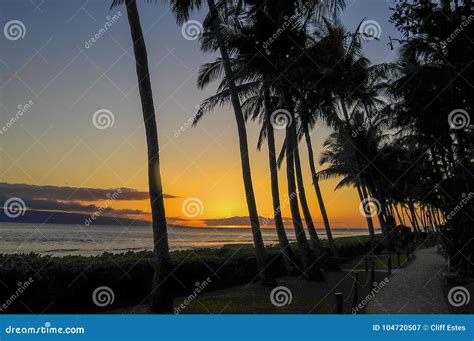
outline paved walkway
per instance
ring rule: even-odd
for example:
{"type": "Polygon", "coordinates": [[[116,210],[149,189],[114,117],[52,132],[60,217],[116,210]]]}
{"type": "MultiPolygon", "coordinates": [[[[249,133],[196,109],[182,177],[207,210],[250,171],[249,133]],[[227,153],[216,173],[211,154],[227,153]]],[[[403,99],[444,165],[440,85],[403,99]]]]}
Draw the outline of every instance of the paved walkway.
{"type": "Polygon", "coordinates": [[[449,312],[442,288],[441,275],[446,263],[443,257],[437,253],[437,247],[417,251],[415,260],[404,268],[395,270],[392,275],[388,284],[380,290],[369,303],[366,312],[368,314],[444,314],[449,312]]]}

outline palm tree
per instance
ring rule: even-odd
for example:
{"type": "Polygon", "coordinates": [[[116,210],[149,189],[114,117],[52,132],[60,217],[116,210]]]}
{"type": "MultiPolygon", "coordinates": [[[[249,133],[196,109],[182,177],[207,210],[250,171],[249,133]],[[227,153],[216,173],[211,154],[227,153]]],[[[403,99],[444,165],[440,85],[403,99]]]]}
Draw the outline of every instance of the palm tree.
{"type": "Polygon", "coordinates": [[[278,169],[276,155],[276,151],[274,133],[273,127],[271,123],[271,115],[272,111],[270,105],[270,92],[268,89],[264,89],[264,105],[265,119],[263,124],[266,129],[267,142],[268,146],[269,162],[271,179],[272,197],[275,224],[279,241],[280,247],[285,257],[285,262],[288,274],[294,273],[295,271],[292,259],[294,259],[293,253],[288,241],[282,217],[280,199],[278,176],[278,169]]]}
{"type": "MultiPolygon", "coordinates": [[[[295,178],[295,146],[297,143],[296,129],[294,127],[295,123],[293,124],[288,124],[286,128],[286,165],[288,189],[290,208],[295,231],[296,238],[299,248],[304,269],[311,269],[311,260],[309,247],[303,227],[302,220],[299,209],[298,200],[295,194],[297,193],[297,188],[295,178]]],[[[282,90],[282,104],[287,112],[292,113],[286,108],[290,108],[287,97],[287,90],[282,90]]],[[[304,274],[309,278],[316,275],[309,273],[304,274]]],[[[321,274],[317,274],[317,280],[322,280],[321,274]]],[[[294,122],[295,120],[293,114],[290,118],[294,122]]]]}
{"type": "Polygon", "coordinates": [[[308,155],[308,159],[312,176],[312,181],[314,188],[318,201],[319,207],[325,230],[329,246],[334,256],[337,256],[337,249],[336,249],[328,216],[321,189],[319,184],[319,180],[317,175],[317,171],[315,163],[313,149],[311,139],[308,128],[305,125],[304,130],[304,135],[307,148],[308,155]]]}
{"type": "Polygon", "coordinates": [[[146,135],[148,154],[148,178],[150,199],[153,231],[154,249],[155,257],[151,299],[151,308],[152,312],[161,313],[172,313],[172,298],[166,278],[170,270],[169,248],[168,243],[167,228],[160,168],[159,149],[158,136],[152,90],[148,66],[147,52],[139,17],[136,0],[114,0],[111,6],[114,6],[125,3],[134,51],[136,70],[146,135]]]}
{"type": "MultiPolygon", "coordinates": [[[[302,67],[307,61],[305,55],[305,48],[307,37],[308,24],[326,9],[332,6],[336,10],[342,6],[343,1],[334,1],[321,3],[312,1],[262,1],[252,2],[250,12],[254,21],[255,26],[260,33],[253,36],[256,41],[260,46],[259,51],[268,63],[267,69],[273,74],[272,81],[274,83],[281,101],[280,108],[286,111],[288,121],[295,123],[286,126],[286,141],[285,145],[288,191],[290,206],[299,251],[306,268],[309,263],[309,249],[307,239],[304,232],[302,219],[299,210],[298,197],[294,194],[298,192],[310,236],[315,245],[319,245],[319,239],[308,207],[302,178],[301,165],[299,158],[296,128],[296,118],[295,114],[296,102],[291,90],[300,80],[302,67]],[[288,18],[295,18],[299,19],[288,25],[288,18]],[[275,31],[280,33],[277,39],[271,39],[275,31]],[[263,43],[271,41],[270,45],[263,43]],[[285,30],[280,29],[286,26],[285,30]]],[[[329,227],[328,237],[333,247],[332,237],[329,227]]]]}
{"type": "MultiPolygon", "coordinates": [[[[316,124],[316,122],[318,115],[323,116],[322,111],[319,107],[322,104],[319,97],[316,101],[313,99],[309,100],[308,96],[303,96],[298,114],[300,124],[300,128],[298,134],[299,139],[304,139],[307,148],[308,160],[312,177],[312,182],[316,195],[327,238],[330,251],[333,257],[337,257],[337,249],[335,246],[334,240],[321,189],[320,188],[315,162],[313,149],[311,140],[310,131],[316,124]],[[319,110],[315,110],[314,108],[319,108],[319,110]]],[[[317,71],[315,76],[308,73],[308,77],[313,77],[318,80],[321,75],[317,71]]],[[[311,92],[316,93],[320,91],[315,91],[313,82],[310,83],[311,92]]]]}
{"type": "MultiPolygon", "coordinates": [[[[352,146],[355,142],[349,141],[346,132],[336,131],[330,135],[324,143],[325,150],[322,154],[320,160],[321,165],[329,166],[317,173],[318,177],[322,179],[327,179],[337,177],[343,177],[336,187],[336,190],[345,186],[351,185],[356,187],[361,204],[369,208],[365,214],[372,247],[376,244],[374,226],[370,210],[370,206],[365,205],[369,199],[366,188],[362,180],[362,174],[359,174],[352,146]]],[[[366,134],[367,137],[372,134],[366,134]]]]}
{"type": "MultiPolygon", "coordinates": [[[[254,244],[256,255],[257,264],[261,281],[265,285],[274,285],[274,280],[268,277],[266,267],[266,259],[264,242],[262,236],[252,180],[247,137],[247,131],[237,88],[232,67],[230,54],[226,45],[226,41],[223,31],[223,24],[220,19],[222,16],[222,12],[226,10],[227,3],[224,1],[216,5],[214,0],[207,0],[207,4],[209,9],[209,14],[206,20],[206,27],[207,43],[204,39],[203,49],[218,49],[221,55],[222,63],[226,78],[238,131],[242,173],[254,244]]],[[[190,12],[203,6],[204,0],[172,0],[171,2],[177,17],[178,23],[183,23],[189,18],[190,12]]]]}
{"type": "MultiPolygon", "coordinates": [[[[268,1],[262,0],[249,4],[249,13],[250,31],[246,32],[251,44],[249,57],[258,59],[261,63],[256,69],[263,75],[266,82],[272,84],[275,89],[275,94],[280,98],[279,103],[276,107],[279,111],[284,110],[283,121],[289,122],[294,121],[295,125],[291,124],[286,125],[286,139],[285,147],[286,151],[288,191],[288,196],[299,253],[307,277],[322,280],[322,275],[317,266],[312,266],[311,254],[300,214],[297,193],[304,200],[304,192],[297,191],[297,185],[295,177],[295,162],[296,158],[294,152],[296,144],[296,123],[293,113],[294,104],[289,85],[286,79],[287,75],[282,73],[289,61],[298,59],[298,53],[295,49],[295,41],[301,42],[305,32],[295,23],[288,23],[289,18],[300,18],[295,14],[297,9],[301,4],[297,1],[268,1]],[[268,46],[265,42],[269,41],[274,33],[282,27],[286,27],[276,40],[268,46]]],[[[313,236],[317,237],[307,205],[304,207],[305,214],[314,232],[313,236]]],[[[304,186],[301,180],[299,186],[304,186]]],[[[310,12],[314,8],[308,9],[310,12]]]]}
{"type": "MultiPolygon", "coordinates": [[[[300,200],[303,213],[309,234],[314,248],[319,255],[322,251],[322,246],[313,221],[309,208],[307,200],[306,195],[303,178],[298,143],[296,143],[294,150],[295,166],[297,183],[300,200]]],[[[332,235],[330,240],[328,236],[328,241],[331,249],[333,246],[332,235]]]]}
{"type": "MultiPolygon", "coordinates": [[[[365,111],[367,116],[364,121],[370,121],[373,117],[377,117],[379,107],[383,105],[384,101],[378,98],[379,94],[387,88],[386,79],[396,73],[397,69],[393,64],[370,65],[370,61],[363,56],[361,34],[358,27],[355,33],[348,32],[338,21],[334,23],[325,22],[320,32],[317,33],[321,38],[318,44],[329,47],[331,51],[328,58],[339,61],[334,65],[331,61],[328,65],[328,69],[322,83],[326,83],[333,93],[332,105],[336,114],[340,113],[342,117],[334,117],[333,122],[343,122],[348,139],[354,130],[349,112],[350,110],[361,109],[365,111]]],[[[376,212],[383,231],[385,232],[386,228],[385,217],[387,212],[386,201],[383,195],[383,188],[374,184],[374,177],[377,177],[377,170],[372,167],[375,173],[361,179],[363,183],[362,190],[365,186],[370,193],[371,198],[380,203],[381,209],[376,212]]],[[[359,175],[364,169],[364,165],[368,159],[366,155],[353,146],[353,152],[355,156],[355,165],[359,175]]]]}

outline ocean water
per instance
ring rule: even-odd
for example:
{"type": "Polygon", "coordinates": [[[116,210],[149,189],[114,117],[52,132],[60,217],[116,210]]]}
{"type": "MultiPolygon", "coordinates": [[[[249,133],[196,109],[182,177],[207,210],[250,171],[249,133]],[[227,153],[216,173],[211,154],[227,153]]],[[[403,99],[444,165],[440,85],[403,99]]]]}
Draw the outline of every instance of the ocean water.
{"type": "MultiPolygon", "coordinates": [[[[151,226],[136,226],[128,228],[120,226],[88,226],[44,224],[0,223],[0,253],[26,253],[33,252],[58,256],[71,255],[97,255],[107,251],[114,253],[132,251],[150,250],[153,244],[151,226]]],[[[169,226],[169,244],[171,250],[181,250],[197,248],[216,248],[228,244],[239,244],[252,243],[251,229],[245,228],[229,228],[225,229],[201,228],[188,228],[169,226]]],[[[333,229],[333,236],[367,235],[367,229],[333,229]]],[[[274,229],[262,229],[263,237],[266,244],[277,244],[278,240],[274,229]]],[[[288,228],[287,233],[290,240],[294,240],[294,232],[288,228]]],[[[321,240],[327,237],[322,229],[319,233],[321,240]]]]}

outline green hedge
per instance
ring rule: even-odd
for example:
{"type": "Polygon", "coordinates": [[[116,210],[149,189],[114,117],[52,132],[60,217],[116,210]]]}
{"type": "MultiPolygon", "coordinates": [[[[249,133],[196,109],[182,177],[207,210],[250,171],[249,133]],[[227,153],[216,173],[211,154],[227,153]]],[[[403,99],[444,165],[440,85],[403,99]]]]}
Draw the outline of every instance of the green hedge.
{"type": "MultiPolygon", "coordinates": [[[[93,313],[147,302],[153,272],[151,252],[129,252],[120,254],[107,253],[93,257],[75,256],[58,257],[42,256],[33,253],[17,255],[0,255],[0,313],[32,312],[37,313],[93,313]],[[113,305],[102,308],[95,306],[92,300],[92,292],[99,286],[111,287],[116,297],[113,305]],[[11,295],[17,291],[18,284],[26,281],[31,277],[34,282],[13,300],[11,295]],[[9,303],[6,309],[2,304],[9,303]]],[[[171,252],[171,259],[174,270],[170,278],[173,295],[189,295],[194,289],[197,282],[201,282],[210,277],[212,281],[205,291],[214,290],[244,284],[257,278],[257,269],[252,245],[236,245],[215,249],[206,249],[171,252]]],[[[338,255],[343,257],[360,255],[370,251],[370,243],[367,237],[337,238],[338,255]]],[[[284,275],[281,256],[277,247],[267,247],[268,269],[271,274],[276,277],[284,275]]],[[[332,262],[327,258],[322,265],[326,270],[330,270],[332,262]]],[[[296,245],[291,245],[296,252],[296,245]]]]}

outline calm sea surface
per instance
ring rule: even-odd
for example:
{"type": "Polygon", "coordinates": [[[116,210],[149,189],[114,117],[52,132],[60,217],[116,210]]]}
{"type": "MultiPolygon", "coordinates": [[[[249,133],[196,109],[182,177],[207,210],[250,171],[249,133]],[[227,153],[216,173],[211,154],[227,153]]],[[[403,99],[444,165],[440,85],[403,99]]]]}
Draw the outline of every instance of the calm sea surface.
{"type": "MultiPolygon", "coordinates": [[[[72,225],[47,225],[10,223],[0,223],[0,253],[26,253],[33,252],[58,256],[71,255],[95,255],[105,252],[121,252],[146,250],[152,248],[152,237],[151,226],[137,226],[126,228],[119,226],[92,226],[88,227],[72,225]]],[[[216,248],[228,244],[235,244],[252,243],[251,229],[243,228],[220,229],[204,228],[186,228],[169,226],[169,242],[171,250],[180,250],[198,248],[216,248]]],[[[367,235],[367,229],[334,229],[333,236],[367,235]]],[[[262,229],[265,243],[270,244],[277,244],[277,236],[274,229],[262,229]]],[[[294,232],[289,229],[287,231],[289,239],[294,241],[294,232]]],[[[326,238],[324,231],[318,231],[322,239],[326,238]]]]}

